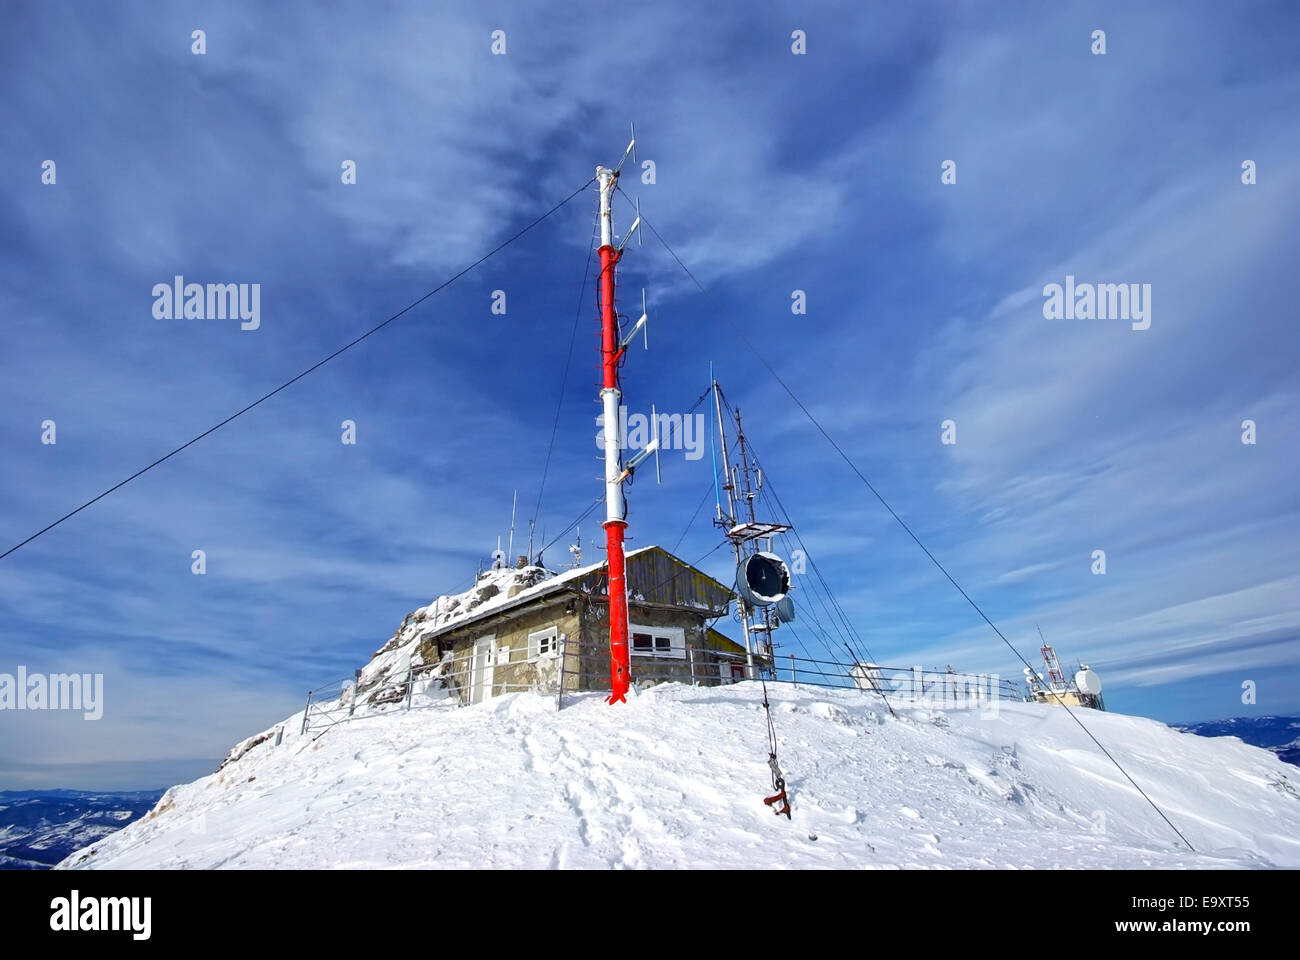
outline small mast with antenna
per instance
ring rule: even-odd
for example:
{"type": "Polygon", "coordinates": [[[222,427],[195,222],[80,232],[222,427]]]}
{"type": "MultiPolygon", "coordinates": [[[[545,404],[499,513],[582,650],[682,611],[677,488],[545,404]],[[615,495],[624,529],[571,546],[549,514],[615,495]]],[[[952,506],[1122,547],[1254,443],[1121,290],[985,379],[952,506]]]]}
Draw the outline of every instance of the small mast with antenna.
{"type": "Polygon", "coordinates": [[[573,559],[570,566],[573,570],[582,566],[581,526],[576,529],[576,537],[575,542],[568,547],[568,549],[573,559]]]}
{"type": "MultiPolygon", "coordinates": [[[[711,383],[721,450],[726,505],[718,498],[714,524],[722,529],[733,547],[739,582],[746,557],[762,550],[757,541],[766,541],[770,555],[772,537],[792,529],[788,525],[757,520],[754,501],[757,495],[753,486],[749,457],[739,408],[734,410],[735,428],[740,464],[739,468],[731,464],[722,412],[722,398],[718,382],[712,378],[711,383]],[[747,507],[748,520],[742,519],[739,512],[747,507]],[[744,483],[742,489],[740,483],[742,475],[744,483]]],[[[750,605],[741,594],[737,599],[738,611],[744,635],[748,679],[754,679],[754,633],[766,636],[767,654],[773,667],[776,661],[772,637],[774,622],[769,608],[750,605]]],[[[762,489],[762,478],[760,470],[757,475],[758,489],[762,489]]]]}

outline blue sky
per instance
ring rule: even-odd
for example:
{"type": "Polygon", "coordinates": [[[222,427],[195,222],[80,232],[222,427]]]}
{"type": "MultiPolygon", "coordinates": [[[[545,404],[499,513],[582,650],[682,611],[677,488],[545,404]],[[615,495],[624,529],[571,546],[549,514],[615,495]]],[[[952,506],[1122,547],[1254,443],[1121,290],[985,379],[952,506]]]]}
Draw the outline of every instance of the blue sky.
{"type": "MultiPolygon", "coordinates": [[[[625,367],[628,406],[682,411],[705,388],[711,359],[807,544],[878,660],[1019,675],[1018,665],[734,337],[719,313],[738,323],[919,535],[1026,655],[1037,660],[1036,623],[1066,658],[1088,660],[1105,678],[1110,708],[1176,721],[1300,711],[1300,599],[1294,262],[1300,212],[1300,18],[1289,4],[863,4],[658,4],[558,9],[496,4],[30,4],[10,5],[0,46],[0,311],[0,540],[6,548],[318,360],[485,252],[620,156],[631,119],[657,182],[623,184],[712,294],[703,297],[656,243],[630,247],[620,274],[627,311],[644,283],[659,314],[650,349],[625,367]],[[241,332],[237,320],[155,320],[151,288],[179,274],[195,282],[261,283],[261,329],[241,332]],[[1044,319],[1042,288],[1071,274],[1081,281],[1151,283],[1153,323],[1044,319]],[[940,444],[940,421],[956,420],[957,444],[940,444]],[[794,289],[807,291],[808,315],[791,315],[794,289]],[[356,161],[357,184],[339,183],[342,161],[356,161]],[[1093,550],[1106,550],[1107,575],[1091,574],[1093,550]],[[491,54],[491,31],[506,31],[506,55],[491,54]],[[206,55],[191,54],[192,30],[206,31],[206,55]],[[1257,444],[1240,443],[1245,418],[1257,422],[1257,444]],[[57,422],[57,445],[40,443],[45,419],[57,422]],[[1094,29],[1106,30],[1106,55],[1090,53],[1094,29]],[[57,183],[41,184],[42,161],[57,162],[57,183]],[[806,31],[807,54],[791,53],[793,30],[806,31]],[[1258,183],[1241,184],[1245,159],[1256,162],[1258,183]],[[956,162],[957,183],[940,183],[943,161],[956,162]],[[1257,704],[1240,703],[1246,680],[1257,683],[1257,704]]],[[[308,688],[361,666],[411,609],[466,586],[507,528],[513,491],[530,515],[547,449],[594,216],[594,188],[502,254],[308,379],[0,562],[0,669],[105,674],[104,719],[54,713],[0,713],[0,787],[144,788],[199,776],[233,743],[296,710],[308,688]],[[340,444],[342,420],[357,422],[358,444],[340,444]],[[489,312],[494,289],[507,291],[507,315],[489,312]],[[206,551],[207,575],[191,574],[192,550],[206,551]]],[[[555,533],[598,496],[596,310],[588,285],[539,527],[555,533]]],[[[631,545],[676,542],[709,480],[708,461],[675,456],[630,492],[631,545]]],[[[716,531],[699,521],[678,551],[690,561],[712,548],[716,531]]],[[[705,567],[730,580],[722,550],[705,567]]]]}

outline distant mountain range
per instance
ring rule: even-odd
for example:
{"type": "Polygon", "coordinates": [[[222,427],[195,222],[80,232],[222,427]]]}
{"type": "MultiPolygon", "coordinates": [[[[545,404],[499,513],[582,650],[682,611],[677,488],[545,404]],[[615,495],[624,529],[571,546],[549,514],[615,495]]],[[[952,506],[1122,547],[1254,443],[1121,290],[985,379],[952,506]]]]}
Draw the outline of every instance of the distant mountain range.
{"type": "Polygon", "coordinates": [[[1230,736],[1239,738],[1245,743],[1270,750],[1285,762],[1300,766],[1300,717],[1245,717],[1173,726],[1177,729],[1207,737],[1217,737],[1230,736]]]}
{"type": "Polygon", "coordinates": [[[120,792],[88,792],[69,790],[0,791],[0,869],[48,869],[74,851],[97,841],[143,816],[156,804],[163,791],[120,792]]]}

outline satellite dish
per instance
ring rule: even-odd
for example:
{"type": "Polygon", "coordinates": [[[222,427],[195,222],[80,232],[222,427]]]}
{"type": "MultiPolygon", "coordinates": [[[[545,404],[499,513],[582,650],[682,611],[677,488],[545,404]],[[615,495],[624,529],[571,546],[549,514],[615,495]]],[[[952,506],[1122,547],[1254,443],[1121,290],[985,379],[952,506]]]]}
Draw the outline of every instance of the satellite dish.
{"type": "Polygon", "coordinates": [[[791,597],[787,595],[775,604],[775,613],[780,622],[787,623],[795,621],[795,608],[791,597]]]}
{"type": "Polygon", "coordinates": [[[1102,682],[1100,676],[1092,670],[1086,668],[1076,673],[1075,682],[1077,689],[1082,693],[1094,696],[1100,695],[1102,688],[1102,682]]]}
{"type": "Polygon", "coordinates": [[[739,594],[750,605],[764,607],[779,603],[790,590],[790,574],[785,562],[775,554],[764,552],[757,552],[743,559],[738,566],[736,582],[739,594]]]}

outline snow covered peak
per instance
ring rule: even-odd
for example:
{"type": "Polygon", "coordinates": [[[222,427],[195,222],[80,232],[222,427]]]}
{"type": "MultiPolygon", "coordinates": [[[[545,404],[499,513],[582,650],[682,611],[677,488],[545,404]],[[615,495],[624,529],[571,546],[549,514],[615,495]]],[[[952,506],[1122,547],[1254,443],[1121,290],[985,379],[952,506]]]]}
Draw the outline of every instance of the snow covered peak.
{"type": "Polygon", "coordinates": [[[1300,791],[1295,770],[1265,751],[1231,739],[1209,739],[1179,732],[1153,720],[1085,710],[1087,725],[1197,847],[1189,852],[1061,707],[1003,702],[996,712],[936,710],[899,703],[894,719],[873,694],[770,684],[781,762],[793,805],[793,820],[773,816],[761,799],[770,786],[761,690],[755,682],[708,688],[668,683],[630,696],[628,704],[610,708],[598,693],[574,695],[558,713],[553,697],[512,693],[470,707],[428,706],[338,725],[319,738],[298,735],[301,714],[285,722],[283,743],[264,739],[212,776],[170,790],[147,817],[69,857],[61,866],[86,868],[551,867],[700,867],[774,869],[807,867],[1300,868],[1300,791]]]}

